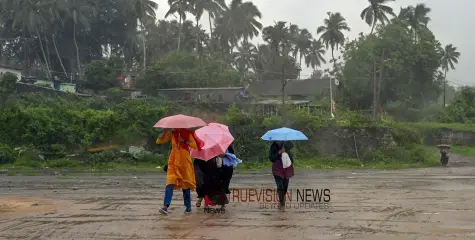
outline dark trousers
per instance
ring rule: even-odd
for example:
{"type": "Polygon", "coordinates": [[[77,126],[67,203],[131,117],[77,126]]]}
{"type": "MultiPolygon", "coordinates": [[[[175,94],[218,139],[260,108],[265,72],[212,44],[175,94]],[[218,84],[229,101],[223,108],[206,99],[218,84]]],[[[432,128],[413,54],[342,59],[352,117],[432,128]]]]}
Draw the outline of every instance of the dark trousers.
{"type": "Polygon", "coordinates": [[[277,190],[279,201],[281,205],[285,205],[285,196],[288,190],[289,179],[280,177],[281,176],[274,175],[274,178],[277,186],[277,190]]]}
{"type": "Polygon", "coordinates": [[[221,178],[223,186],[224,191],[226,194],[230,194],[231,193],[229,189],[230,182],[233,174],[233,166],[222,166],[221,169],[221,178]]]}

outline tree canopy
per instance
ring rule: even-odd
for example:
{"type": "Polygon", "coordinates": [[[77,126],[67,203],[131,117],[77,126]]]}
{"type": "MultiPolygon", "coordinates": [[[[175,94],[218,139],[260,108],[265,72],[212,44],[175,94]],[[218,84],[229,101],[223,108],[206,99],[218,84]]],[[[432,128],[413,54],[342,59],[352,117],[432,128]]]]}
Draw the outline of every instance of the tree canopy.
{"type": "Polygon", "coordinates": [[[327,16],[321,16],[323,25],[316,23],[313,31],[282,20],[270,26],[262,26],[261,19],[264,15],[252,1],[232,0],[227,3],[223,0],[194,1],[190,0],[168,0],[169,9],[165,17],[176,16],[177,20],[157,19],[156,12],[166,8],[148,0],[86,0],[46,1],[6,0],[0,7],[0,55],[2,59],[13,60],[24,65],[25,69],[33,69],[39,77],[82,80],[99,90],[117,86],[117,76],[133,72],[137,78],[137,87],[160,88],[170,87],[241,86],[253,81],[292,79],[304,78],[301,73],[303,67],[313,68],[312,80],[324,74],[337,78],[341,83],[337,95],[339,104],[352,109],[366,109],[372,106],[397,102],[409,107],[421,107],[436,101],[442,94],[447,71],[455,69],[460,55],[456,47],[447,42],[444,48],[428,27],[431,9],[424,4],[403,7],[397,15],[390,6],[392,0],[368,0],[369,6],[362,6],[360,17],[372,28],[370,32],[351,40],[344,37],[351,24],[338,12],[328,12],[327,16]],[[204,12],[209,13],[210,31],[205,31],[200,24],[204,12]],[[328,61],[324,57],[327,50],[331,52],[333,67],[329,69],[320,68],[328,61]],[[341,60],[334,55],[337,49],[342,51],[341,60]],[[250,42],[261,37],[260,43],[256,45],[250,42]]]}

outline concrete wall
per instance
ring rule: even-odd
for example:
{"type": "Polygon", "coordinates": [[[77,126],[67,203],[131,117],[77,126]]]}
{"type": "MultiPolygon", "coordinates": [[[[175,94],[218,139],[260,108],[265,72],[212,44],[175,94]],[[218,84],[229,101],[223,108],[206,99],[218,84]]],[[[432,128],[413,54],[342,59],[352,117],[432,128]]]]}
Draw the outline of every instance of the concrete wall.
{"type": "Polygon", "coordinates": [[[22,75],[21,70],[14,69],[2,67],[0,67],[0,73],[3,73],[10,72],[16,75],[17,75],[18,79],[18,81],[21,79],[22,75]]]}
{"type": "MultiPolygon", "coordinates": [[[[42,87],[31,84],[19,83],[18,84],[17,82],[16,87],[17,92],[22,93],[39,92],[56,94],[63,95],[72,94],[70,93],[61,91],[51,88],[42,87]]],[[[83,97],[91,97],[91,95],[85,94],[81,94],[75,93],[75,95],[83,97]]]]}
{"type": "Polygon", "coordinates": [[[475,145],[475,131],[461,131],[449,129],[438,129],[424,132],[424,144],[431,145],[447,144],[452,145],[467,145],[471,146],[475,145]]]}

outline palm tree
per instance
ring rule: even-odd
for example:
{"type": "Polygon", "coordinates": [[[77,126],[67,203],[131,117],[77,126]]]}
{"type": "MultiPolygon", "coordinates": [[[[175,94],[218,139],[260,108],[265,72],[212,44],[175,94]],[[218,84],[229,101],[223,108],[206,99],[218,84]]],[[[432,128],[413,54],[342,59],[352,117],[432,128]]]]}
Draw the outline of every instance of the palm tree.
{"type": "Polygon", "coordinates": [[[44,61],[46,68],[46,74],[48,78],[51,78],[51,74],[50,67],[48,59],[47,54],[43,46],[42,36],[40,32],[46,24],[44,17],[44,9],[42,9],[43,5],[41,4],[37,4],[34,2],[23,0],[14,1],[9,7],[16,10],[14,14],[12,26],[28,33],[33,36],[35,35],[38,39],[41,52],[43,56],[44,61]]]}
{"type": "Polygon", "coordinates": [[[45,14],[44,18],[49,24],[45,27],[51,35],[51,39],[59,62],[65,76],[63,77],[67,77],[68,75],[64,66],[61,55],[59,52],[56,42],[56,33],[64,26],[64,22],[61,16],[64,11],[64,5],[62,5],[60,1],[53,0],[44,5],[45,9],[45,14]]]}
{"type": "Polygon", "coordinates": [[[242,77],[242,81],[244,81],[244,77],[246,72],[248,72],[250,68],[256,69],[253,63],[254,61],[254,56],[256,56],[257,52],[257,48],[252,44],[248,42],[244,42],[241,44],[242,45],[237,47],[237,51],[233,52],[232,56],[234,64],[239,72],[241,73],[242,77]]]}
{"type": "MultiPolygon", "coordinates": [[[[297,55],[299,55],[299,62],[300,70],[302,67],[302,58],[307,58],[309,51],[311,47],[313,37],[312,36],[310,32],[306,29],[300,29],[297,36],[296,37],[295,42],[295,46],[293,54],[294,58],[297,58],[297,55]]],[[[299,80],[300,78],[300,71],[299,73],[299,80]]]]}
{"type": "Polygon", "coordinates": [[[182,26],[183,21],[186,21],[186,13],[194,11],[193,10],[192,6],[189,1],[190,0],[168,0],[168,4],[170,5],[170,10],[166,13],[165,18],[166,18],[171,15],[178,14],[179,18],[180,30],[180,34],[178,35],[178,39],[177,50],[180,51],[181,36],[182,34],[183,24],[182,26]]]}
{"type": "Polygon", "coordinates": [[[96,15],[96,11],[93,5],[92,6],[88,4],[83,4],[83,2],[79,0],[70,0],[66,2],[64,2],[66,6],[62,7],[67,13],[67,16],[72,19],[73,29],[73,39],[75,47],[76,53],[76,59],[77,71],[82,77],[83,73],[81,67],[81,63],[80,59],[79,48],[76,35],[77,31],[77,26],[79,25],[85,29],[90,29],[90,23],[88,18],[96,15]]]}
{"type": "Polygon", "coordinates": [[[274,51],[275,57],[281,56],[280,52],[281,46],[291,38],[289,27],[286,26],[286,22],[280,21],[271,26],[269,26],[263,29],[262,33],[263,35],[263,40],[269,43],[271,49],[274,51]]]}
{"type": "Polygon", "coordinates": [[[443,104],[444,108],[446,104],[445,100],[446,100],[445,96],[446,90],[446,75],[449,70],[454,70],[455,68],[454,64],[457,64],[460,56],[460,52],[457,52],[457,48],[452,45],[453,44],[447,44],[444,49],[441,49],[441,53],[443,54],[441,61],[442,61],[442,68],[444,71],[444,99],[443,104]]]}
{"type": "Polygon", "coordinates": [[[259,35],[262,25],[259,21],[262,15],[258,8],[251,2],[244,2],[241,0],[233,0],[230,4],[220,17],[216,19],[216,31],[218,31],[218,35],[225,41],[230,44],[231,48],[237,45],[238,41],[241,39],[246,42],[251,39],[259,35]]]}
{"type": "Polygon", "coordinates": [[[326,61],[323,56],[326,52],[323,45],[319,40],[313,39],[310,46],[308,54],[305,58],[305,62],[307,67],[311,66],[315,72],[316,68],[321,66],[321,63],[326,63],[326,61]]]}
{"type": "Polygon", "coordinates": [[[372,34],[376,25],[378,21],[382,24],[386,23],[385,22],[389,23],[390,21],[387,16],[387,14],[394,16],[396,16],[395,15],[392,8],[384,4],[395,1],[396,0],[369,0],[367,1],[371,4],[363,10],[360,15],[361,19],[366,21],[366,23],[372,27],[371,30],[370,34],[372,34]]]}
{"type": "Polygon", "coordinates": [[[263,39],[268,42],[275,55],[273,59],[274,59],[274,65],[276,65],[276,60],[280,59],[280,65],[282,73],[281,77],[282,85],[282,104],[285,104],[285,87],[286,85],[284,67],[286,60],[283,56],[287,57],[287,54],[290,52],[289,43],[292,38],[290,32],[289,27],[286,26],[286,22],[280,21],[273,26],[269,26],[263,29],[262,33],[263,35],[263,39]],[[282,53],[279,52],[280,48],[282,53]]]}
{"type": "Polygon", "coordinates": [[[195,0],[195,2],[193,2],[193,15],[195,16],[196,20],[196,25],[198,26],[203,13],[206,11],[208,12],[210,31],[210,37],[212,37],[212,19],[216,18],[218,16],[226,9],[226,5],[225,0],[195,0]]]}
{"type": "Polygon", "coordinates": [[[416,7],[410,6],[405,8],[401,8],[401,10],[398,16],[399,19],[406,23],[407,26],[409,26],[414,36],[414,41],[417,41],[417,36],[418,30],[424,27],[427,27],[428,22],[430,21],[430,17],[428,17],[429,12],[430,14],[431,9],[425,6],[427,5],[423,4],[417,4],[416,7]]]}
{"type": "Polygon", "coordinates": [[[145,24],[144,24],[147,19],[155,20],[156,19],[156,15],[155,10],[159,9],[158,8],[158,4],[151,0],[132,0],[131,3],[131,7],[132,13],[140,22],[142,30],[141,33],[142,37],[143,53],[143,70],[145,73],[146,69],[146,53],[145,32],[145,24]]]}
{"type": "Polygon", "coordinates": [[[344,44],[345,38],[343,31],[351,31],[347,24],[345,19],[339,12],[335,13],[327,12],[328,18],[324,18],[324,25],[317,28],[317,34],[322,33],[320,39],[323,44],[325,44],[326,48],[331,48],[332,55],[332,59],[335,65],[334,50],[340,48],[338,47],[344,44]]]}

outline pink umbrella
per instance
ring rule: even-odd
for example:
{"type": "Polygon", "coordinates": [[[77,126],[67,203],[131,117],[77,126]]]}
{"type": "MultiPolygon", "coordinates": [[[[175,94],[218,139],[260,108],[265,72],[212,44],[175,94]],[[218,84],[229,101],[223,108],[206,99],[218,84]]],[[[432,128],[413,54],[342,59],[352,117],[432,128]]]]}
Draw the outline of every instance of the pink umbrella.
{"type": "MultiPolygon", "coordinates": [[[[211,124],[196,130],[195,134],[204,142],[204,146],[202,147],[201,151],[195,149],[191,149],[190,153],[193,158],[199,159],[207,161],[219,155],[223,155],[234,140],[233,136],[227,131],[221,127],[215,124],[211,124]]],[[[224,125],[218,124],[223,126],[227,128],[228,127],[224,125]]]]}
{"type": "Polygon", "coordinates": [[[229,130],[228,126],[227,126],[223,124],[211,122],[211,123],[208,124],[208,126],[218,127],[222,129],[224,131],[228,133],[232,136],[229,130]]]}
{"type": "Polygon", "coordinates": [[[154,126],[156,128],[166,128],[170,129],[175,128],[193,128],[197,127],[206,126],[206,122],[199,118],[180,114],[179,115],[175,115],[163,118],[157,122],[154,126]]]}

